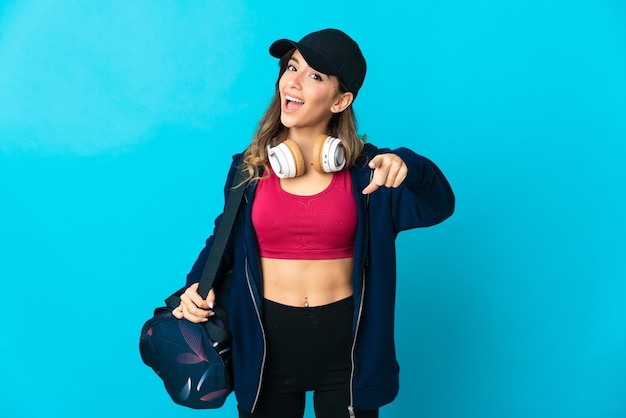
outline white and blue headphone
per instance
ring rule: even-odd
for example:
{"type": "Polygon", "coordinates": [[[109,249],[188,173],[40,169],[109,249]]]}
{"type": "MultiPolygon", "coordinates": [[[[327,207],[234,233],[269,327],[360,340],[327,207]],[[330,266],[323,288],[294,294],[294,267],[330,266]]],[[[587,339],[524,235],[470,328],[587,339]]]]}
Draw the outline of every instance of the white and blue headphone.
{"type": "MultiPolygon", "coordinates": [[[[305,173],[304,159],[298,146],[295,141],[288,139],[273,147],[268,144],[268,159],[272,169],[278,178],[291,178],[300,176],[305,173]]],[[[328,173],[339,172],[344,168],[346,163],[344,147],[341,140],[331,136],[321,135],[316,138],[314,145],[313,162],[313,166],[315,170],[321,173],[328,173]]]]}

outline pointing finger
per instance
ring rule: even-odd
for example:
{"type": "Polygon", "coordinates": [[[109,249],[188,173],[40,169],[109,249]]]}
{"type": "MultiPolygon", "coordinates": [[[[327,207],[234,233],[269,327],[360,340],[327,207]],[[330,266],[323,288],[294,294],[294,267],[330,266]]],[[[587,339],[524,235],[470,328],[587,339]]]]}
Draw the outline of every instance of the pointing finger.
{"type": "Polygon", "coordinates": [[[377,185],[373,179],[372,182],[364,189],[362,191],[363,194],[368,194],[372,193],[377,190],[380,186],[378,184],[377,185]]]}

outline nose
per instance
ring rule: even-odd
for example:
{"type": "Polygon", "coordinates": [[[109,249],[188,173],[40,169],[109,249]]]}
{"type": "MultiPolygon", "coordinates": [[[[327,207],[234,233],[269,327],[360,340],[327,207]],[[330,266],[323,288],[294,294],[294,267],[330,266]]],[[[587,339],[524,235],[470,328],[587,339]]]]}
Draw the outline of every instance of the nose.
{"type": "Polygon", "coordinates": [[[300,87],[302,83],[302,79],[301,78],[302,76],[300,72],[291,72],[288,81],[288,85],[295,88],[299,88],[300,87]]]}

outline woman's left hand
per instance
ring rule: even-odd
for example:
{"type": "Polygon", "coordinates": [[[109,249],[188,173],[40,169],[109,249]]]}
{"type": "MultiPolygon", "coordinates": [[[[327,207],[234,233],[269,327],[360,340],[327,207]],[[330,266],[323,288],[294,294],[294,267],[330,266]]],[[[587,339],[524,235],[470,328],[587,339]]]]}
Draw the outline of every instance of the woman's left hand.
{"type": "Polygon", "coordinates": [[[374,170],[373,178],[369,185],[361,192],[364,194],[369,194],[377,190],[378,188],[383,186],[396,188],[404,181],[407,175],[408,169],[405,163],[398,155],[390,153],[376,155],[369,163],[369,167],[374,170]]]}

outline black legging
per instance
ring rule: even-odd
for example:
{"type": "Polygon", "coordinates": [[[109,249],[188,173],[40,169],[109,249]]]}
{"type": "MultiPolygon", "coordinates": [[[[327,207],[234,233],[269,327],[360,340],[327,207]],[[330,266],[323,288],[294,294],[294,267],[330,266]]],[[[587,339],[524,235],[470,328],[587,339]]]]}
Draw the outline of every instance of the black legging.
{"type": "MultiPolygon", "coordinates": [[[[253,415],[239,407],[239,418],[301,418],[304,414],[306,391],[313,391],[314,406],[316,418],[347,418],[350,403],[349,386],[351,367],[350,353],[352,340],[353,299],[349,298],[320,307],[293,307],[266,300],[264,302],[264,321],[267,343],[267,358],[260,399],[253,415]]],[[[378,418],[378,411],[356,411],[357,418],[378,418]]]]}

